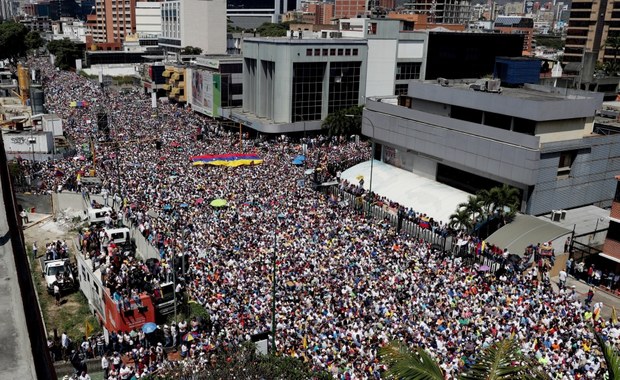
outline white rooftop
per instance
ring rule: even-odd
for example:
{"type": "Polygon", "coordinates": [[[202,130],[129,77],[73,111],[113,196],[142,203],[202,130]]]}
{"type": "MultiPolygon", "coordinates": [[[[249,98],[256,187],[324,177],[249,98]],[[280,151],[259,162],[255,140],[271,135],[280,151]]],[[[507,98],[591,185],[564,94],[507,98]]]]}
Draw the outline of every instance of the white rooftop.
{"type": "MultiPolygon", "coordinates": [[[[372,191],[391,200],[410,208],[417,212],[425,213],[437,221],[448,222],[450,215],[454,213],[458,204],[466,201],[470,194],[422,176],[379,161],[375,160],[373,170],[372,191]]],[[[350,168],[342,173],[341,178],[355,184],[359,183],[358,176],[364,176],[364,188],[368,189],[370,185],[370,161],[366,161],[350,168]]]]}

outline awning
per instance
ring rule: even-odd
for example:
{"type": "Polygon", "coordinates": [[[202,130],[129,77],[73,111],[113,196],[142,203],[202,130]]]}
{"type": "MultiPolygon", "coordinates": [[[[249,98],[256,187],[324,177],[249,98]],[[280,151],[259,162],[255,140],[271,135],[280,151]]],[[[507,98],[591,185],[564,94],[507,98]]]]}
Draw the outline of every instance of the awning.
{"type": "Polygon", "coordinates": [[[494,233],[486,239],[487,242],[502,248],[506,248],[513,254],[522,255],[528,245],[552,241],[564,235],[571,233],[571,230],[562,227],[551,222],[540,219],[530,215],[517,214],[514,220],[494,233]]]}
{"type": "Polygon", "coordinates": [[[620,263],[620,258],[618,258],[614,256],[603,253],[599,253],[599,255],[600,257],[608,259],[617,263],[620,263]]]}

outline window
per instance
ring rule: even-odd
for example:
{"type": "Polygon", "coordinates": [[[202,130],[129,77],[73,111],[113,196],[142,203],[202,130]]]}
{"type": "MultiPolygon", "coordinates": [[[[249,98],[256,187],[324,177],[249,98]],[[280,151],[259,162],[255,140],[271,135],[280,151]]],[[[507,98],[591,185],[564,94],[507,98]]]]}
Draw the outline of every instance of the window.
{"type": "Polygon", "coordinates": [[[359,101],[359,95],[361,62],[357,61],[352,62],[349,61],[345,62],[333,62],[330,64],[329,83],[328,113],[330,113],[357,105],[359,101]]]}
{"type": "Polygon", "coordinates": [[[332,49],[334,48],[330,49],[330,56],[335,56],[336,54],[336,49],[332,49]]]}
{"type": "Polygon", "coordinates": [[[325,74],[326,64],[321,62],[308,62],[306,63],[294,63],[293,68],[293,78],[292,109],[293,121],[308,121],[321,119],[323,88],[323,81],[325,74]]]}
{"type": "Polygon", "coordinates": [[[320,56],[321,54],[321,49],[314,49],[314,55],[316,56],[320,56]]]}
{"type": "Polygon", "coordinates": [[[408,84],[396,84],[395,87],[394,95],[407,95],[408,93],[408,84]]]}
{"type": "Polygon", "coordinates": [[[570,174],[572,166],[577,156],[577,151],[575,150],[570,151],[560,152],[560,156],[559,159],[557,177],[568,177],[570,174]]]}
{"type": "Polygon", "coordinates": [[[421,63],[409,62],[403,62],[397,63],[396,74],[396,80],[403,80],[420,79],[420,73],[421,63]]]}
{"type": "Polygon", "coordinates": [[[327,56],[329,55],[328,51],[330,50],[326,49],[322,49],[322,54],[323,56],[327,56]]]}
{"type": "Polygon", "coordinates": [[[357,56],[359,51],[358,49],[352,49],[352,54],[353,56],[357,56]]]}
{"type": "Polygon", "coordinates": [[[313,50],[311,49],[307,49],[306,51],[306,55],[308,56],[312,56],[313,50]]]}
{"type": "Polygon", "coordinates": [[[338,56],[343,56],[343,49],[338,49],[338,56]]]}

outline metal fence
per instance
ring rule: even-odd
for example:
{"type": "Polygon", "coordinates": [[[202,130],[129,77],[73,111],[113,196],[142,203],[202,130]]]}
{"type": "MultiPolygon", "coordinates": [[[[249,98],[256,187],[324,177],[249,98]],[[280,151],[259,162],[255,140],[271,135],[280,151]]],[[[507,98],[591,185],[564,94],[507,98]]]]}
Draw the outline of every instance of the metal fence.
{"type": "Polygon", "coordinates": [[[332,186],[328,189],[328,193],[336,198],[339,206],[344,208],[348,207],[375,220],[384,220],[396,228],[401,233],[405,233],[414,238],[421,239],[438,247],[443,251],[452,251],[455,240],[450,234],[441,234],[431,229],[421,227],[414,221],[402,215],[399,215],[397,211],[387,207],[381,207],[370,203],[361,197],[347,192],[336,186],[332,186]]]}

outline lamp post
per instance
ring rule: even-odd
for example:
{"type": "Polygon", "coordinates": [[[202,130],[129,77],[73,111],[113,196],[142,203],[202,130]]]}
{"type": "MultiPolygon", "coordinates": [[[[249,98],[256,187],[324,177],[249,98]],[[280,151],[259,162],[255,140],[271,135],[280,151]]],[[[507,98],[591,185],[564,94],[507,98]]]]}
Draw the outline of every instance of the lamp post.
{"type": "Polygon", "coordinates": [[[274,232],[274,246],[272,258],[272,273],[273,277],[272,284],[272,321],[271,325],[272,343],[272,355],[276,356],[276,296],[277,274],[277,237],[278,229],[281,220],[285,218],[285,215],[280,213],[276,217],[276,228],[274,232]]]}
{"type": "MultiPolygon", "coordinates": [[[[371,119],[370,120],[367,116],[361,115],[361,120],[367,120],[370,124],[372,128],[371,154],[370,175],[369,181],[368,208],[368,215],[371,215],[371,209],[372,205],[371,198],[372,194],[373,172],[374,166],[375,144],[375,126],[371,119]]],[[[349,114],[345,114],[345,117],[354,118],[358,117],[358,115],[349,114]]]]}

